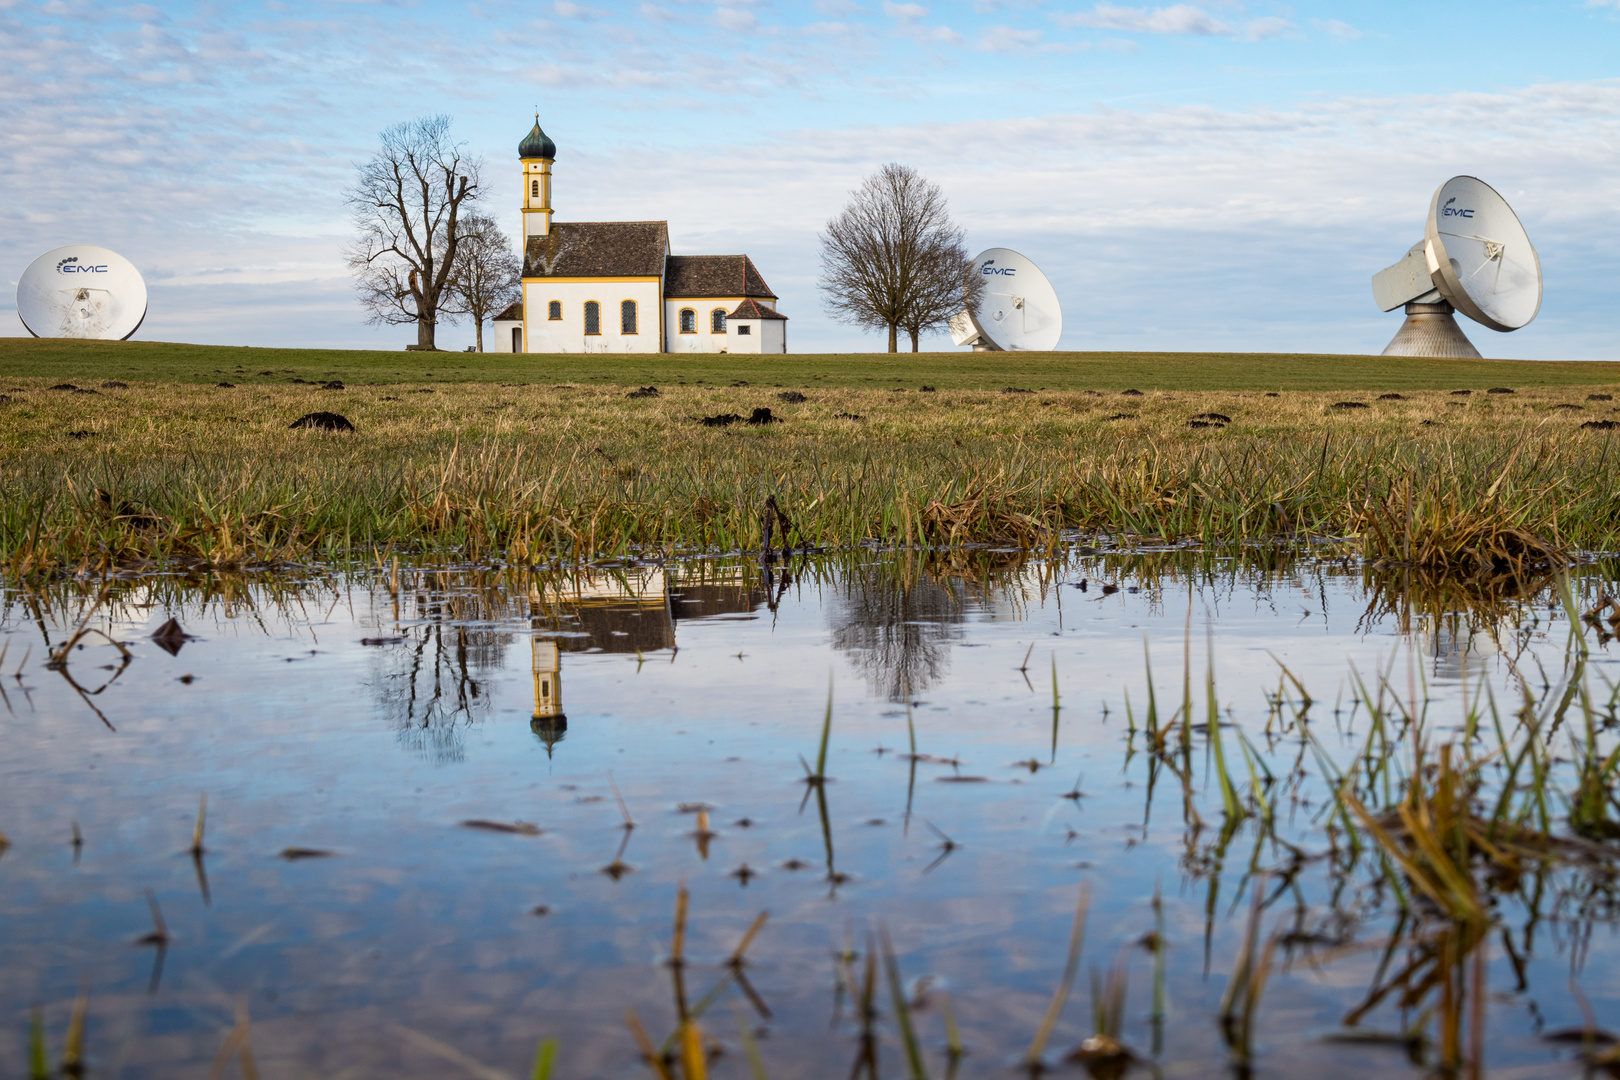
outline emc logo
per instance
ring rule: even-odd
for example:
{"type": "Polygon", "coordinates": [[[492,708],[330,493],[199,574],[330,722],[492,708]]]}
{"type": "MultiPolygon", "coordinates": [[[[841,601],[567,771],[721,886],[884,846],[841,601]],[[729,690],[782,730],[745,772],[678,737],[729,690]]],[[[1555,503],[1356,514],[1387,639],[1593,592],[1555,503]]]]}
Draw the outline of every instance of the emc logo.
{"type": "Polygon", "coordinates": [[[65,259],[58,263],[56,268],[59,273],[68,274],[104,273],[108,271],[108,265],[79,264],[77,255],[65,259]]]}

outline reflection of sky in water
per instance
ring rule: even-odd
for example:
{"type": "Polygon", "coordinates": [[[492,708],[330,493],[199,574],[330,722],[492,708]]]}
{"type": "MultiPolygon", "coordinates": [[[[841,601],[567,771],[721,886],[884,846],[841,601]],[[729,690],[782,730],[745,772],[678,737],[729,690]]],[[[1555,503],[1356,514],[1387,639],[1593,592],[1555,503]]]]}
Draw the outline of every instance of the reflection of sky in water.
{"type": "MultiPolygon", "coordinates": [[[[73,654],[69,671],[87,695],[42,666],[41,624],[59,641],[79,610],[37,610],[9,592],[5,616],[6,753],[0,761],[0,826],[14,843],[0,861],[1,1063],[21,1065],[29,1005],[42,1000],[56,1041],[80,977],[91,979],[91,1061],[117,1076],[164,1076],[206,1069],[245,994],[265,1075],[449,1075],[445,1046],[518,1076],[540,1035],[562,1035],[567,1076],[637,1076],[636,1054],[619,1018],[632,1005],[660,1037],[672,1018],[666,956],[675,882],[694,889],[689,994],[700,995],[757,911],[771,910],[749,977],[774,1014],[765,1047],[773,1078],[846,1072],[855,1050],[847,1022],[827,1038],[835,948],[884,920],[909,974],[941,978],[979,1062],[1003,1063],[1028,1043],[1056,979],[1077,884],[1095,884],[1086,962],[1101,965],[1153,926],[1146,901],[1162,883],[1171,948],[1168,1062],[1224,1061],[1213,1018],[1247,905],[1237,890],[1249,861],[1278,862],[1241,831],[1226,856],[1204,978],[1210,830],[1187,849],[1177,788],[1162,775],[1145,831],[1145,762],[1124,756],[1126,693],[1140,725],[1146,704],[1145,635],[1162,716],[1181,703],[1185,654],[1200,718],[1207,657],[1212,656],[1220,703],[1260,747],[1282,663],[1311,691],[1317,738],[1345,757],[1366,739],[1349,673],[1426,704],[1431,721],[1451,726],[1483,685],[1516,704],[1520,670],[1537,693],[1563,670],[1568,621],[1542,596],[1524,623],[1467,624],[1370,610],[1359,576],[1307,562],[1267,575],[1211,564],[1193,577],[1097,560],[992,571],[969,563],[955,572],[869,557],[764,582],[755,566],[674,567],[533,590],[453,575],[408,575],[397,612],[387,589],[312,582],[297,599],[170,603],[138,586],[100,627],[132,645],[135,661],[107,688],[120,656],[98,637],[73,654]],[[830,677],[836,705],[826,796],[834,864],[852,880],[829,890],[817,803],[801,809],[800,755],[813,760],[830,677]],[[128,944],[150,928],[145,889],[155,890],[173,937],[156,994],[148,994],[154,950],[128,944]],[[209,795],[206,907],[187,848],[199,794],[209,795]],[[623,838],[610,772],[638,823],[622,857],[635,870],[617,881],[601,873],[623,838]],[[702,861],[680,803],[710,803],[718,836],[702,861]],[[145,638],[172,613],[196,636],[172,657],[145,638]],[[539,838],[458,829],[470,818],[537,822],[539,838]],[[919,751],[955,765],[873,751],[906,747],[905,689],[911,690],[919,751]],[[289,862],[274,857],[289,846],[333,850],[334,857],[289,862]],[[924,821],[964,845],[931,870],[940,842],[924,821]],[[1053,661],[1064,706],[1053,754],[1053,661]],[[86,841],[76,864],[69,840],[76,820],[86,841]],[[729,873],[745,863],[762,874],[744,885],[729,873]],[[1086,799],[1061,799],[1080,775],[1086,799]]],[[[1319,1041],[1367,986],[1378,955],[1353,952],[1318,970],[1299,960],[1268,989],[1258,1035],[1270,1068],[1317,1071],[1327,1052],[1319,1041]]],[[[1533,1026],[1577,1023],[1561,934],[1546,929],[1534,943],[1530,989],[1519,993],[1500,949],[1492,954],[1492,1061],[1527,1069],[1551,1061],[1533,1026]]],[[[1607,930],[1598,933],[1580,980],[1600,1009],[1620,1004],[1607,930]]],[[[1280,812],[1292,842],[1320,851],[1319,788],[1306,786],[1280,812]]],[[[1147,1047],[1148,958],[1134,951],[1126,1041],[1147,1047]]],[[[1342,1070],[1407,1067],[1393,1049],[1332,1049],[1342,1070]]],[[[1321,877],[1301,876],[1310,931],[1334,923],[1321,877]]],[[[1089,1033],[1083,977],[1053,1047],[1089,1033]]],[[[735,1049],[734,992],[709,1027],[735,1049]]],[[[1595,646],[1593,671],[1616,681],[1614,646],[1595,646]]],[[[944,1042],[938,1009],[917,1014],[930,1047],[944,1042]]],[[[1266,757],[1284,775],[1300,750],[1284,739],[1266,757]]],[[[1201,793],[1205,819],[1219,821],[1218,794],[1201,793]]],[[[1382,922],[1349,930],[1375,940],[1382,922]]],[[[736,1054],[719,1068],[746,1074],[736,1054]]]]}

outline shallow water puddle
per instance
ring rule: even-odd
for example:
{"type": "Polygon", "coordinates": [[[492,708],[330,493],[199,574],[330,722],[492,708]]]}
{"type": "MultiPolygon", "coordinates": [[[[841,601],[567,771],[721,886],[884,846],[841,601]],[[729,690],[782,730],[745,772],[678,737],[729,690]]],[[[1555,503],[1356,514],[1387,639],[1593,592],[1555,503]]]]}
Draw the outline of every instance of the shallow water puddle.
{"type": "MultiPolygon", "coordinates": [[[[5,592],[0,829],[12,843],[0,859],[0,1071],[25,1071],[31,1006],[40,1003],[53,1062],[82,984],[90,989],[83,1050],[92,1076],[206,1075],[243,1017],[261,1076],[527,1076],[538,1039],[559,1038],[559,1076],[652,1076],[623,1021],[629,1007],[660,1044],[686,1007],[716,1050],[713,1076],[750,1076],[738,1025],[755,1032],[770,1077],[847,1075],[863,1052],[859,992],[870,938],[882,927],[892,938],[909,1015],[931,1075],[1010,1073],[1027,1052],[1061,980],[1078,893],[1091,888],[1079,977],[1043,1051],[1054,1064],[1094,1031],[1092,1004],[1123,992],[1116,1038],[1167,1075],[1225,1074],[1239,1058],[1272,1075],[1423,1074],[1448,1052],[1434,1009],[1464,1017],[1464,1050],[1516,1075],[1575,1075],[1578,1047],[1541,1037],[1584,1022],[1570,974],[1601,1022],[1620,1008],[1611,887],[1599,854],[1539,868],[1496,890],[1488,933],[1457,970],[1481,971],[1489,992],[1479,1019],[1424,968],[1414,924],[1434,915],[1419,895],[1405,920],[1371,850],[1354,859],[1322,768],[1347,769],[1376,734],[1361,688],[1390,716],[1416,711],[1432,746],[1463,736],[1471,709],[1489,732],[1491,696],[1510,736],[1527,688],[1537,701],[1564,696],[1573,657],[1569,617],[1550,584],[1521,598],[1433,596],[1328,559],[1260,553],[1232,561],[1184,551],[1023,562],[1013,553],[975,553],[954,563],[869,554],[780,566],[699,562],[550,576],[414,570],[293,582],[196,585],[172,577],[120,583],[87,623],[127,646],[131,659],[96,635],[50,671],[47,654],[82,622],[95,594],[5,592]],[[1234,964],[1246,951],[1267,964],[1246,1038],[1219,1023],[1234,964]],[[1187,784],[1149,752],[1152,724],[1180,754],[1187,784]],[[669,964],[680,884],[691,890],[680,964],[669,964]],[[808,784],[832,688],[824,783],[808,784]],[[1227,822],[1219,760],[1250,817],[1227,822]],[[201,796],[207,795],[203,856],[189,855],[201,796]],[[1218,760],[1208,724],[1211,673],[1222,735],[1218,760]],[[764,910],[740,970],[726,963],[764,910]],[[946,1011],[968,1054],[953,1067],[946,1011]],[[1407,981],[1354,1012],[1408,963],[1407,981]],[[1266,904],[1244,949],[1256,885],[1266,904]],[[172,616],[190,637],[150,637],[172,616]],[[1192,724],[1170,721],[1190,695],[1192,724]],[[1161,950],[1152,897],[1163,893],[1161,950]]],[[[1584,630],[1586,709],[1607,741],[1620,653],[1599,625],[1584,630]]],[[[876,1076],[908,1074],[886,982],[876,995],[876,1076]]],[[[1571,603],[1584,613],[1613,585],[1597,567],[1575,574],[1571,603]]],[[[1574,744],[1554,734],[1547,769],[1567,774],[1574,744]]]]}

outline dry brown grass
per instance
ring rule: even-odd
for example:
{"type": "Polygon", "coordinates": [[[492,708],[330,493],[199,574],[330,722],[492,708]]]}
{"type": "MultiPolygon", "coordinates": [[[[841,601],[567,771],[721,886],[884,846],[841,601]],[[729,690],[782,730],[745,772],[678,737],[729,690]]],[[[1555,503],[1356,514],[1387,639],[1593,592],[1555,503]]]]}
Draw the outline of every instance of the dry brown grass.
{"type": "Polygon", "coordinates": [[[664,387],[661,397],[628,401],[621,387],[463,385],[369,387],[140,385],[79,395],[38,380],[9,380],[0,417],[0,549],[16,574],[166,560],[225,566],[350,556],[384,546],[536,561],[580,555],[758,546],[760,504],[774,493],[794,524],[794,542],[830,546],[861,542],[1052,544],[1060,528],[1203,542],[1357,534],[1376,559],[1497,569],[1559,558],[1566,549],[1620,548],[1620,509],[1607,464],[1612,433],[1580,427],[1607,406],[1586,403],[1587,387],[1460,398],[1441,391],[1410,391],[1398,402],[1363,394],[1368,410],[1334,410],[1344,392],[1095,394],[811,389],[807,403],[789,406],[763,388],[664,387]],[[287,430],[292,419],[316,409],[343,413],[359,428],[354,435],[287,430]],[[771,407],[785,423],[704,429],[695,417],[771,407]],[[1213,412],[1232,419],[1226,426],[1189,428],[1190,417],[1213,412]]]}

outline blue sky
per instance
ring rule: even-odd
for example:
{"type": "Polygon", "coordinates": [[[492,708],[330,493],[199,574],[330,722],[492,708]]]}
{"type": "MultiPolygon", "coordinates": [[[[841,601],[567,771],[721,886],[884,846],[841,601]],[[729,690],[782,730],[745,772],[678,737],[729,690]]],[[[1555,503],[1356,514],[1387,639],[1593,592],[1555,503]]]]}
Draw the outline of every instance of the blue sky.
{"type": "MultiPolygon", "coordinates": [[[[943,186],[974,247],[1019,248],[1048,271],[1065,305],[1065,348],[1378,351],[1400,322],[1374,308],[1367,279],[1420,238],[1430,192],[1455,173],[1477,174],[1504,192],[1523,218],[1543,260],[1547,295],[1538,321],[1510,336],[1466,325],[1485,355],[1620,360],[1620,0],[1520,4],[1272,3],[1145,4],[1026,0],[947,4],[884,0],[457,3],[311,2],[137,4],[0,1],[0,277],[10,284],[36,254],[66,242],[106,243],[133,259],[148,276],[153,306],[141,338],[242,344],[399,347],[411,334],[363,324],[339,253],[348,231],[341,192],[385,125],[429,112],[451,113],[458,136],[486,160],[486,206],[517,231],[517,144],[535,111],[559,146],[554,193],[559,220],[668,219],[677,252],[751,254],[781,299],[794,350],[871,348],[879,342],[827,319],[815,290],[816,232],[864,175],[890,159],[912,164],[943,186]]],[[[0,333],[21,333],[10,285],[0,292],[0,333]]],[[[448,327],[442,344],[467,344],[471,328],[448,327]]]]}

